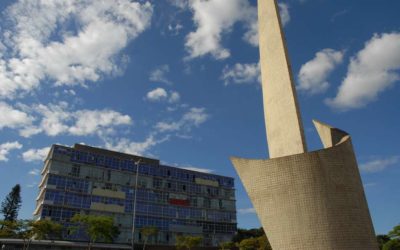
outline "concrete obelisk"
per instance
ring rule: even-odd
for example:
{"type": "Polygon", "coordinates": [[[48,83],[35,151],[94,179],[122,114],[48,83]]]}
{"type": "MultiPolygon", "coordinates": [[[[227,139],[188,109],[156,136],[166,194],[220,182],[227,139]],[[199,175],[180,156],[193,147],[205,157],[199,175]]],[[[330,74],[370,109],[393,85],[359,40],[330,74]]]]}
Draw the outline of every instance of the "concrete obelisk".
{"type": "Polygon", "coordinates": [[[297,99],[295,87],[293,82],[290,64],[283,31],[279,15],[277,3],[271,0],[258,1],[259,33],[260,63],[261,67],[263,97],[264,105],[264,113],[270,158],[280,157],[290,155],[307,152],[305,139],[297,99]]]}
{"type": "Polygon", "coordinates": [[[270,160],[245,159],[233,157],[231,159],[255,208],[258,216],[274,250],[378,250],[370,215],[350,136],[345,132],[315,120],[314,122],[325,149],[312,152],[307,152],[298,103],[283,32],[276,0],[258,0],[260,50],[264,111],[270,160]]]}

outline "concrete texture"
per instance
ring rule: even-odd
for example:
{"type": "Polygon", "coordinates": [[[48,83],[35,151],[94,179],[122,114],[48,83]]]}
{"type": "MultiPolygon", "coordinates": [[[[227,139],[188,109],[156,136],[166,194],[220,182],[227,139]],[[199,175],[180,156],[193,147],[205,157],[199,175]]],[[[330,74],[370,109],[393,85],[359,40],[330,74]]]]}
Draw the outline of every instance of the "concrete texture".
{"type": "MultiPolygon", "coordinates": [[[[378,249],[372,224],[359,172],[350,137],[344,132],[338,143],[332,147],[317,151],[266,160],[258,160],[234,158],[231,159],[239,175],[252,202],[273,249],[281,250],[373,250],[378,249]]],[[[326,125],[324,129],[331,131],[337,130],[326,125]]],[[[329,140],[327,132],[322,139],[329,140]]],[[[337,133],[330,134],[337,139],[337,133]]],[[[319,122],[317,126],[325,126],[319,122]]]]}
{"type": "Polygon", "coordinates": [[[233,163],[256,210],[258,216],[274,250],[374,250],[378,249],[370,215],[350,136],[343,131],[317,121],[313,121],[325,148],[314,152],[307,152],[295,88],[292,79],[290,66],[276,0],[258,0],[260,48],[263,96],[266,127],[270,160],[260,160],[231,158],[233,163]]]}
{"type": "Polygon", "coordinates": [[[281,27],[277,4],[274,0],[258,0],[260,62],[261,66],[262,83],[264,107],[264,112],[269,152],[270,158],[280,157],[290,155],[302,153],[307,151],[295,90],[292,78],[289,60],[286,47],[284,42],[284,35],[281,27]]]}

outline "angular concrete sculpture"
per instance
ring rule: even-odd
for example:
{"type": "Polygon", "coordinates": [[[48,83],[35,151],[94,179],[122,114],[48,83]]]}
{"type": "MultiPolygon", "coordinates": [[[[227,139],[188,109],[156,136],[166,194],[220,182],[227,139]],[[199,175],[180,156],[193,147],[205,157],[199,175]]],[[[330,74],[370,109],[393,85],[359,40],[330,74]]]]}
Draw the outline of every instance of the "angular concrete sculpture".
{"type": "Polygon", "coordinates": [[[378,249],[370,215],[350,136],[345,132],[317,121],[313,121],[325,148],[314,152],[307,152],[305,139],[288,57],[276,0],[258,0],[259,16],[260,55],[265,118],[270,159],[262,160],[231,158],[234,165],[256,210],[258,216],[274,250],[374,250],[378,249]]]}

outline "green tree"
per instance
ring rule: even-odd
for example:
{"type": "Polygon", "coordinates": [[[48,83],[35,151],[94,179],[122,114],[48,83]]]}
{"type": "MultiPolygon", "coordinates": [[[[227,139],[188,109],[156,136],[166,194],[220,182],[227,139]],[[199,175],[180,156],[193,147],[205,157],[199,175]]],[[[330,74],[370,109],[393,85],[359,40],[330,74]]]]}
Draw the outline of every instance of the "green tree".
{"type": "Polygon", "coordinates": [[[242,240],[238,245],[239,249],[242,250],[254,250],[259,249],[259,243],[258,238],[249,238],[242,240]]]}
{"type": "Polygon", "coordinates": [[[28,220],[10,221],[1,220],[0,224],[2,227],[0,230],[0,238],[15,238],[22,239],[23,241],[23,250],[28,249],[33,237],[33,233],[31,223],[32,225],[32,221],[28,220]]]}
{"type": "Polygon", "coordinates": [[[382,249],[385,250],[400,250],[400,225],[396,225],[388,234],[389,238],[390,236],[390,241],[386,242],[383,246],[382,249]]]}
{"type": "Polygon", "coordinates": [[[236,243],[240,243],[243,239],[252,238],[256,238],[265,235],[263,228],[245,229],[238,228],[236,235],[233,237],[232,241],[236,243]]]}
{"type": "Polygon", "coordinates": [[[397,239],[393,239],[384,244],[382,249],[385,250],[400,250],[400,241],[397,239]]]}
{"type": "Polygon", "coordinates": [[[400,225],[398,225],[394,227],[388,234],[388,236],[392,239],[400,239],[400,225]]]}
{"type": "Polygon", "coordinates": [[[264,235],[257,238],[258,243],[259,245],[258,249],[261,250],[272,250],[272,248],[266,235],[264,233],[264,235]]]}
{"type": "Polygon", "coordinates": [[[61,237],[62,227],[63,226],[58,223],[48,220],[37,220],[39,221],[35,221],[31,222],[32,232],[35,238],[35,239],[42,240],[49,240],[60,239],[61,237]]]}
{"type": "Polygon", "coordinates": [[[10,221],[0,220],[0,238],[17,238],[18,229],[18,225],[17,221],[10,221]]]}
{"type": "Polygon", "coordinates": [[[386,242],[390,241],[390,237],[387,235],[378,235],[376,236],[379,247],[380,250],[382,250],[385,243],[388,243],[386,242]]]}
{"type": "Polygon", "coordinates": [[[88,245],[88,249],[90,250],[93,243],[97,241],[112,242],[114,238],[118,236],[120,232],[116,226],[114,226],[112,217],[105,216],[87,215],[76,214],[71,218],[71,222],[78,224],[76,226],[71,228],[71,231],[76,231],[80,229],[83,229],[89,238],[88,245]]]}
{"type": "Polygon", "coordinates": [[[231,242],[222,242],[224,243],[220,243],[220,250],[229,250],[233,248],[234,246],[235,248],[235,243],[231,242]]]}
{"type": "Polygon", "coordinates": [[[189,236],[189,235],[186,236],[182,235],[178,235],[176,238],[176,246],[178,250],[182,249],[186,249],[190,250],[195,247],[199,246],[202,240],[202,237],[189,236]]]}
{"type": "Polygon", "coordinates": [[[145,248],[149,238],[152,236],[157,236],[159,229],[156,227],[144,227],[139,230],[144,238],[143,250],[145,250],[145,248]]]}
{"type": "Polygon", "coordinates": [[[16,221],[18,216],[18,211],[21,205],[21,200],[20,193],[21,189],[19,184],[18,184],[13,187],[11,191],[6,197],[4,201],[2,202],[1,207],[1,213],[3,214],[5,222],[6,221],[16,221]]]}

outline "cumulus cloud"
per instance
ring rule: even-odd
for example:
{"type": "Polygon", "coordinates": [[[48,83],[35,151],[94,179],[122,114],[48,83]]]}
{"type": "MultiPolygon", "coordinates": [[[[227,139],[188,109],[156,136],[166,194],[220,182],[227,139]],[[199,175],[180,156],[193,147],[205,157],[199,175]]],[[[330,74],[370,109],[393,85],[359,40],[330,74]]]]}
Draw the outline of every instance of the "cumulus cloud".
{"type": "Polygon", "coordinates": [[[57,85],[81,85],[86,86],[90,82],[97,81],[104,75],[112,75],[120,71],[119,62],[123,62],[120,52],[145,29],[149,26],[152,14],[152,7],[150,3],[140,3],[127,0],[105,1],[88,0],[76,1],[63,0],[57,1],[19,0],[4,11],[3,20],[9,20],[9,22],[3,22],[0,40],[5,48],[0,55],[0,97],[11,98],[23,93],[29,92],[39,87],[42,82],[47,82],[57,85]]]}
{"type": "Polygon", "coordinates": [[[323,49],[315,54],[315,56],[313,59],[302,65],[298,76],[299,82],[298,89],[312,94],[321,93],[327,90],[329,86],[327,79],[334,69],[338,65],[343,61],[344,52],[338,51],[331,49],[323,49]]]}
{"type": "Polygon", "coordinates": [[[131,141],[131,140],[126,138],[116,139],[118,140],[110,139],[106,139],[105,143],[105,147],[109,149],[127,153],[131,154],[142,155],[146,154],[151,148],[169,139],[167,138],[169,137],[165,137],[161,139],[156,139],[155,135],[149,135],[144,141],[140,142],[131,141]]]}
{"type": "Polygon", "coordinates": [[[21,130],[21,135],[27,137],[40,133],[44,133],[50,136],[56,136],[62,134],[67,134],[79,136],[98,135],[112,133],[115,127],[123,125],[128,125],[132,123],[132,119],[128,115],[124,115],[116,111],[108,109],[96,110],[90,110],[86,109],[78,110],[71,110],[67,103],[62,102],[55,104],[51,103],[47,105],[41,104],[37,104],[30,106],[19,104],[20,107],[25,111],[35,115],[38,122],[35,124],[30,125],[21,130]]]}
{"type": "Polygon", "coordinates": [[[95,132],[121,125],[128,125],[132,123],[131,118],[127,115],[122,115],[121,113],[111,110],[78,110],[73,115],[76,120],[74,125],[69,128],[69,132],[74,135],[83,135],[94,134],[95,132]]]}
{"type": "Polygon", "coordinates": [[[170,103],[174,103],[179,102],[180,98],[180,94],[178,92],[174,91],[170,91],[169,93],[163,88],[156,88],[156,89],[149,91],[146,95],[146,99],[150,101],[156,102],[163,101],[167,101],[170,103]]]}
{"type": "Polygon", "coordinates": [[[44,161],[48,154],[50,150],[50,147],[43,147],[45,148],[35,149],[30,149],[24,152],[23,152],[22,156],[23,160],[27,162],[40,161],[44,161]]]}
{"type": "Polygon", "coordinates": [[[179,8],[184,9],[188,7],[189,1],[187,0],[168,0],[168,2],[174,6],[179,8]]]}
{"type": "Polygon", "coordinates": [[[166,90],[162,88],[157,88],[153,90],[149,92],[148,92],[146,96],[149,101],[157,101],[164,100],[168,98],[168,94],[166,90]]]}
{"type": "Polygon", "coordinates": [[[188,59],[199,57],[210,54],[216,59],[224,59],[230,56],[230,51],[221,45],[222,35],[230,31],[235,23],[240,22],[244,23],[250,31],[244,37],[248,42],[253,43],[254,37],[254,29],[256,21],[257,11],[255,7],[250,5],[248,0],[211,0],[207,1],[197,0],[188,1],[189,7],[193,12],[193,20],[197,29],[187,35],[185,45],[189,54],[188,59]]]}
{"type": "Polygon", "coordinates": [[[361,164],[360,165],[360,169],[361,171],[370,173],[379,172],[384,170],[389,167],[398,163],[399,163],[400,159],[400,156],[393,156],[391,157],[378,159],[374,160],[361,164]]]}
{"type": "Polygon", "coordinates": [[[20,110],[15,108],[8,104],[4,102],[0,102],[0,130],[6,127],[9,128],[15,129],[16,128],[20,128],[28,126],[33,122],[34,118],[28,114],[20,110]]]}
{"type": "Polygon", "coordinates": [[[206,121],[209,117],[204,108],[191,108],[189,111],[184,114],[183,115],[178,121],[174,122],[158,122],[155,127],[158,132],[171,132],[183,130],[186,131],[190,131],[193,127],[197,127],[199,126],[206,121]]]}
{"type": "Polygon", "coordinates": [[[234,83],[238,84],[249,83],[260,82],[260,76],[261,72],[260,71],[260,67],[259,63],[248,64],[244,64],[238,63],[233,66],[225,66],[222,73],[221,79],[224,80],[226,86],[227,84],[234,83]]]}
{"type": "Polygon", "coordinates": [[[349,66],[347,74],[340,86],[336,97],[326,100],[327,105],[340,110],[346,110],[364,107],[369,103],[377,99],[378,95],[390,87],[400,79],[399,71],[400,69],[400,33],[393,33],[375,34],[370,40],[366,42],[365,47],[352,58],[349,66]]]}
{"type": "Polygon", "coordinates": [[[168,102],[173,103],[179,102],[180,100],[180,94],[178,92],[174,91],[172,91],[171,93],[170,91],[170,95],[168,101],[168,102]]]}
{"type": "Polygon", "coordinates": [[[170,84],[173,83],[167,79],[166,74],[169,73],[170,69],[168,65],[162,65],[153,70],[150,74],[149,80],[153,82],[156,82],[170,84]]]}
{"type": "Polygon", "coordinates": [[[8,155],[12,150],[21,149],[23,146],[17,141],[13,141],[15,142],[8,142],[1,144],[0,145],[0,161],[8,161],[8,155]]]}

